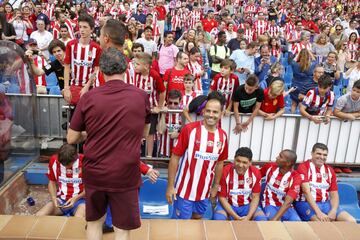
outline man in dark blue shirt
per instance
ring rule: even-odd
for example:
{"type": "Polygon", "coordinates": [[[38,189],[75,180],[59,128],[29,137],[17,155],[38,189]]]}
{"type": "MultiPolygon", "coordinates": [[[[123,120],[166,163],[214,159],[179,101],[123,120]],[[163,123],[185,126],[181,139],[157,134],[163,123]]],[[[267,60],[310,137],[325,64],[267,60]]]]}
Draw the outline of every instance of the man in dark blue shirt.
{"type": "Polygon", "coordinates": [[[232,39],[228,42],[227,46],[231,51],[232,52],[236,50],[240,49],[240,44],[241,40],[245,39],[244,34],[244,30],[240,28],[237,31],[237,37],[232,39]]]}
{"type": "Polygon", "coordinates": [[[137,8],[137,12],[131,16],[135,18],[135,20],[136,20],[143,24],[145,24],[146,20],[146,16],[143,12],[143,6],[142,4],[138,4],[137,8]]]}

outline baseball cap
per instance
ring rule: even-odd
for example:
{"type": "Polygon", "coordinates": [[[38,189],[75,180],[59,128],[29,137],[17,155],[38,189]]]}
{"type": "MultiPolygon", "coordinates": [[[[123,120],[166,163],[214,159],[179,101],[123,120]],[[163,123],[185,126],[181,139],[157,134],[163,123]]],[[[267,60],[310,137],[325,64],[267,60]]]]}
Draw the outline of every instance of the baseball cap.
{"type": "Polygon", "coordinates": [[[35,39],[31,38],[30,38],[27,43],[27,45],[37,45],[37,41],[35,39]]]}

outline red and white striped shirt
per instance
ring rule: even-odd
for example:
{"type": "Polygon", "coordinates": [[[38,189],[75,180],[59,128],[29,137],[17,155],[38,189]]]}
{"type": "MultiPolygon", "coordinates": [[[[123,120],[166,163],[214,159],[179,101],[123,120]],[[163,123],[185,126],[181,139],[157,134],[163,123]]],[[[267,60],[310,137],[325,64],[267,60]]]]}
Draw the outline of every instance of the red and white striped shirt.
{"type": "Polygon", "coordinates": [[[254,166],[250,166],[244,175],[239,175],[236,171],[234,164],[230,164],[225,166],[223,170],[222,177],[220,183],[221,189],[218,196],[226,198],[229,204],[233,206],[237,207],[249,204],[251,201],[252,193],[260,193],[261,189],[260,180],[261,182],[261,174],[259,170],[254,166]]]}
{"type": "Polygon", "coordinates": [[[78,39],[74,39],[69,42],[66,47],[66,54],[64,60],[65,64],[70,64],[71,72],[71,81],[70,85],[83,86],[86,84],[89,79],[90,74],[94,72],[95,67],[99,66],[99,62],[101,53],[101,49],[98,44],[91,40],[89,45],[81,45],[78,39]]]}
{"type": "Polygon", "coordinates": [[[190,11],[190,15],[189,17],[190,21],[189,22],[189,29],[190,29],[194,28],[196,23],[201,21],[202,17],[202,13],[201,10],[195,10],[191,12],[190,11]]]}
{"type": "Polygon", "coordinates": [[[175,183],[175,188],[178,195],[182,198],[192,201],[200,201],[209,197],[209,193],[214,176],[215,167],[218,161],[225,161],[228,157],[228,148],[227,137],[225,131],[218,127],[215,132],[209,132],[200,120],[186,125],[182,129],[178,138],[178,143],[172,151],[172,153],[178,156],[181,156],[175,183]]]}
{"type": "Polygon", "coordinates": [[[151,69],[149,75],[145,77],[139,73],[135,73],[135,86],[143,90],[148,94],[151,108],[158,106],[158,100],[159,98],[158,94],[164,92],[166,89],[164,85],[163,81],[160,76],[156,71],[152,70],[151,69]]]}
{"type": "MultiPolygon", "coordinates": [[[[72,23],[68,20],[66,18],[64,25],[66,25],[69,33],[70,38],[73,39],[75,38],[74,31],[73,26],[72,28],[72,23]]],[[[59,22],[56,22],[53,29],[53,35],[54,39],[59,39],[60,37],[60,26],[59,22]]]]}
{"type": "Polygon", "coordinates": [[[281,30],[279,26],[275,25],[268,25],[266,31],[269,35],[269,36],[273,38],[277,38],[279,35],[281,30]]]}
{"type": "Polygon", "coordinates": [[[171,139],[169,135],[173,132],[177,132],[181,129],[182,123],[182,118],[181,113],[166,113],[165,118],[166,129],[164,133],[160,136],[160,155],[168,157],[170,157],[172,148],[176,145],[177,139],[171,139]]]}
{"type": "MultiPolygon", "coordinates": [[[[46,63],[45,59],[44,58],[39,56],[35,56],[33,60],[34,60],[34,65],[38,68],[43,69],[45,67],[46,63]]],[[[46,81],[46,75],[44,74],[40,76],[35,76],[35,84],[38,86],[47,86],[46,81]]]]}
{"type": "Polygon", "coordinates": [[[272,49],[271,47],[271,55],[277,58],[281,55],[281,52],[282,54],[281,48],[277,48],[273,47],[272,49]]]}
{"type": "Polygon", "coordinates": [[[288,41],[298,41],[300,39],[301,31],[293,30],[289,32],[286,35],[288,41]]]}
{"type": "Polygon", "coordinates": [[[181,17],[177,14],[178,15],[174,15],[171,20],[171,27],[172,31],[176,31],[179,27],[180,29],[182,25],[182,22],[181,17]]]}
{"type": "Polygon", "coordinates": [[[193,91],[191,94],[186,94],[186,93],[182,96],[181,105],[182,108],[188,107],[191,101],[197,96],[196,92],[193,91]]]}
{"type": "Polygon", "coordinates": [[[266,31],[268,24],[268,22],[264,20],[257,20],[256,22],[255,20],[254,27],[255,33],[258,35],[263,35],[266,31]]]}
{"type": "Polygon", "coordinates": [[[215,0],[214,3],[215,8],[217,5],[220,5],[223,9],[226,5],[226,0],[215,0]]]}
{"type": "Polygon", "coordinates": [[[244,24],[240,24],[239,27],[239,28],[244,29],[244,36],[247,41],[250,42],[254,39],[254,30],[251,28],[245,28],[244,24]]]}
{"type": "Polygon", "coordinates": [[[212,83],[211,81],[210,89],[213,91],[218,91],[223,94],[226,100],[226,108],[228,107],[231,101],[233,93],[238,87],[239,86],[239,82],[238,77],[234,74],[232,73],[226,80],[220,73],[214,76],[212,83]]]}
{"type": "Polygon", "coordinates": [[[349,60],[356,61],[357,61],[358,45],[355,43],[353,43],[349,41],[348,44],[348,48],[350,53],[351,59],[349,60]]]}
{"type": "MultiPolygon", "coordinates": [[[[292,22],[289,22],[285,23],[284,29],[285,35],[287,39],[287,40],[291,40],[292,39],[292,35],[291,37],[293,31],[295,31],[295,24],[292,22]]],[[[299,36],[295,39],[299,39],[300,35],[297,35],[299,36]]],[[[300,33],[299,31],[298,33],[300,33]]]]}
{"type": "Polygon", "coordinates": [[[244,12],[249,14],[249,16],[253,17],[255,12],[256,12],[256,6],[253,4],[249,5],[248,4],[245,8],[245,11],[244,12]]]}
{"type": "Polygon", "coordinates": [[[280,173],[280,169],[276,163],[266,163],[261,169],[262,176],[265,176],[266,184],[263,196],[263,207],[270,205],[273,206],[282,206],[284,202],[286,196],[290,196],[294,201],[298,196],[300,191],[301,179],[300,174],[296,171],[289,171],[284,174],[280,173]]]}
{"type": "Polygon", "coordinates": [[[302,106],[303,104],[306,108],[306,111],[310,112],[311,114],[320,115],[324,115],[329,107],[331,108],[334,104],[335,96],[334,92],[332,91],[327,92],[323,98],[319,94],[318,88],[316,88],[308,91],[305,97],[302,102],[302,106]]]}
{"type": "Polygon", "coordinates": [[[299,53],[302,49],[306,49],[310,51],[312,50],[312,46],[311,43],[306,43],[306,44],[302,42],[301,42],[294,44],[292,47],[292,53],[295,55],[299,53]]]}
{"type": "Polygon", "coordinates": [[[200,63],[196,61],[197,62],[189,62],[187,66],[187,67],[191,74],[195,77],[194,88],[195,91],[197,95],[202,95],[203,92],[201,80],[201,71],[202,73],[204,69],[200,63]]]}
{"type": "MultiPolygon", "coordinates": [[[[308,182],[310,186],[310,191],[313,198],[316,202],[324,202],[329,200],[329,192],[338,190],[336,175],[332,167],[326,164],[325,164],[319,168],[314,165],[311,160],[307,160],[299,165],[297,171],[299,172],[303,182],[308,182]]],[[[306,201],[304,194],[300,194],[300,201],[306,201]]]]}
{"type": "Polygon", "coordinates": [[[60,164],[57,155],[52,156],[49,162],[47,175],[49,180],[56,182],[58,186],[57,193],[57,197],[65,201],[69,200],[73,197],[78,195],[84,191],[84,186],[82,178],[83,178],[82,171],[83,159],[83,155],[79,153],[77,160],[74,161],[71,167],[67,167],[60,164]]]}

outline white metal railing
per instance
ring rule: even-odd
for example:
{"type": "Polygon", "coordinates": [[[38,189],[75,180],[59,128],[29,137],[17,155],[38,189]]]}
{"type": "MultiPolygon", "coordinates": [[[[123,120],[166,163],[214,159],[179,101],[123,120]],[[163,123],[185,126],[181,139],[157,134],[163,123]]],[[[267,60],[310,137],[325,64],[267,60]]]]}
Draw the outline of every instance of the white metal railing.
{"type": "MultiPolygon", "coordinates": [[[[229,159],[232,159],[238,147],[246,146],[252,148],[254,161],[265,161],[274,160],[279,152],[283,149],[291,149],[295,150],[298,156],[298,161],[300,162],[310,157],[311,149],[312,145],[317,142],[321,142],[327,145],[329,149],[328,160],[329,163],[343,164],[353,164],[360,165],[360,119],[346,122],[336,118],[331,118],[330,124],[315,124],[307,119],[297,115],[286,114],[274,120],[268,121],[259,116],[254,119],[247,131],[237,135],[232,132],[235,126],[235,120],[233,116],[227,117],[223,117],[221,121],[221,127],[228,133],[229,153],[229,159]]],[[[48,137],[61,138],[65,137],[66,132],[62,129],[62,124],[67,121],[66,117],[61,116],[65,103],[64,99],[60,96],[42,95],[37,95],[35,119],[40,137],[48,137]]],[[[24,108],[24,104],[31,103],[30,99],[20,99],[23,98],[29,98],[33,95],[7,94],[11,101],[15,110],[24,108]]],[[[19,116],[14,119],[20,125],[25,126],[33,124],[32,120],[21,118],[22,114],[14,114],[19,116]]],[[[250,115],[241,115],[241,122],[246,121],[250,115]]],[[[180,112],[173,109],[171,112],[180,112]]],[[[195,115],[192,119],[196,119],[195,115]]]]}

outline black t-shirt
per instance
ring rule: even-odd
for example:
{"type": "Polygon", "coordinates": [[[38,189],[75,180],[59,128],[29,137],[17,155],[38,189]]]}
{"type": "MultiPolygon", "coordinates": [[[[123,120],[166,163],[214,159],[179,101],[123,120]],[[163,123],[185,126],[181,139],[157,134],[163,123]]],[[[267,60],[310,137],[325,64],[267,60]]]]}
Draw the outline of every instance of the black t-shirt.
{"type": "Polygon", "coordinates": [[[43,71],[44,69],[46,75],[48,75],[52,73],[53,72],[55,72],[56,75],[58,80],[59,86],[61,90],[64,88],[64,68],[58,60],[55,60],[48,65],[43,68],[43,71]]]}
{"type": "Polygon", "coordinates": [[[239,102],[239,112],[242,113],[252,113],[253,109],[257,102],[261,102],[260,103],[264,100],[264,96],[263,89],[259,88],[254,91],[254,92],[250,94],[246,93],[245,88],[245,84],[243,84],[238,87],[234,92],[232,98],[233,102],[239,102]]]}
{"type": "Polygon", "coordinates": [[[227,46],[231,51],[232,52],[236,50],[240,49],[240,41],[237,40],[237,38],[235,38],[231,39],[228,43],[227,46]]]}

